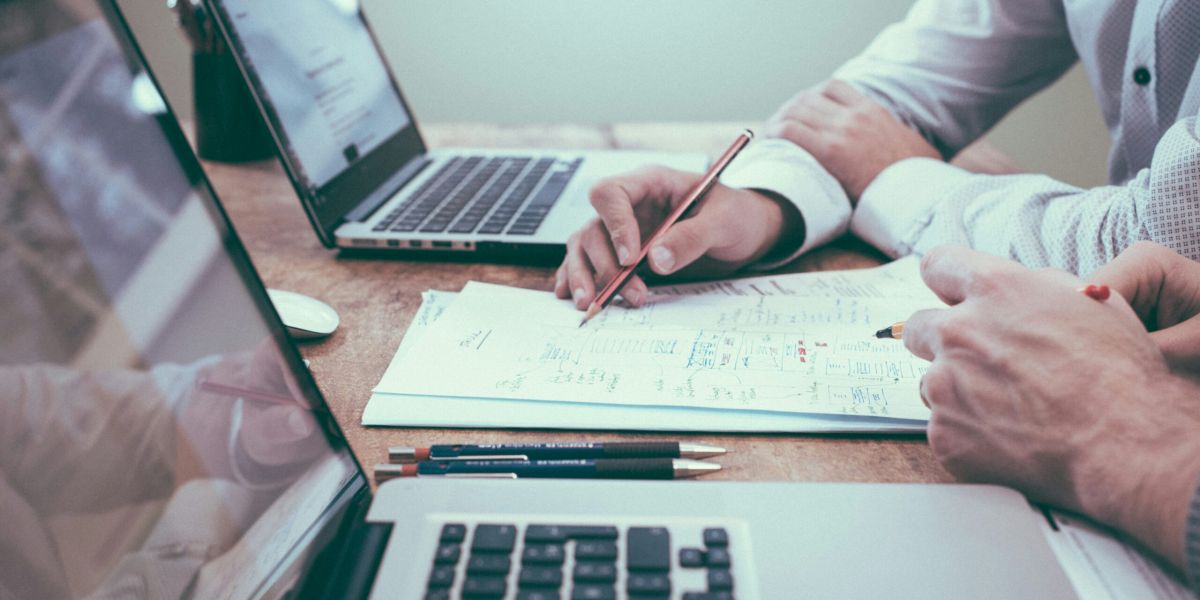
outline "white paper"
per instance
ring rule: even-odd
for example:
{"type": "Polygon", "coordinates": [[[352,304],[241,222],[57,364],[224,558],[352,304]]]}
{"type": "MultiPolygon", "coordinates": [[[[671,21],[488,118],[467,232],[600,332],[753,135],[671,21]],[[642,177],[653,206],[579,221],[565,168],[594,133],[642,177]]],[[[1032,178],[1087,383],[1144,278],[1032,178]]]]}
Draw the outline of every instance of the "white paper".
{"type": "MultiPolygon", "coordinates": [[[[376,393],[371,398],[361,418],[364,426],[504,428],[681,431],[748,432],[924,433],[926,423],[922,420],[911,420],[739,411],[547,402],[477,398],[418,396],[376,393]]],[[[423,302],[397,350],[393,363],[397,363],[454,300],[457,293],[430,290],[423,294],[423,302]]]]}
{"type": "Polygon", "coordinates": [[[941,305],[919,282],[890,275],[902,269],[894,266],[869,271],[816,273],[754,280],[774,280],[772,289],[809,291],[809,295],[656,295],[647,306],[634,310],[612,305],[581,329],[578,310],[546,293],[471,282],[422,337],[384,374],[376,393],[652,406],[927,419],[929,413],[917,396],[917,382],[927,366],[893,340],[875,340],[869,334],[920,309],[941,305]],[[904,293],[880,293],[885,285],[904,293]]]}

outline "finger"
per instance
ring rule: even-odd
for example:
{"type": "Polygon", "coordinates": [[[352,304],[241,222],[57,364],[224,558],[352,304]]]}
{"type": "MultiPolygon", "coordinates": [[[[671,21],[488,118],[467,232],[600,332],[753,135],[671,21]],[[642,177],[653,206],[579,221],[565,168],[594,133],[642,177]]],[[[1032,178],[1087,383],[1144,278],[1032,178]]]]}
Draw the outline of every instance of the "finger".
{"type": "Polygon", "coordinates": [[[1010,282],[1009,276],[1021,272],[1022,268],[1011,261],[972,250],[962,246],[945,245],[934,248],[922,258],[920,268],[923,281],[941,300],[951,305],[959,304],[969,296],[983,296],[998,291],[1003,291],[1010,282]]]}
{"type": "Polygon", "coordinates": [[[713,247],[729,243],[733,230],[717,210],[702,210],[696,216],[679,222],[666,231],[660,239],[650,248],[649,261],[651,268],[657,273],[665,275],[675,272],[697,260],[713,247]]]}
{"type": "Polygon", "coordinates": [[[1152,333],[1151,337],[1158,346],[1172,370],[1185,372],[1194,374],[1200,372],[1200,316],[1196,316],[1181,323],[1152,333]]]}
{"type": "Polygon", "coordinates": [[[845,113],[846,109],[830,99],[820,94],[812,92],[800,92],[781,112],[779,120],[794,120],[813,127],[818,127],[831,121],[840,114],[845,113]]]}
{"type": "Polygon", "coordinates": [[[766,129],[767,137],[787,140],[816,155],[821,154],[822,135],[810,125],[794,119],[784,119],[776,122],[769,123],[766,129]]]}
{"type": "Polygon", "coordinates": [[[583,251],[580,244],[580,236],[577,234],[568,239],[568,245],[567,255],[564,263],[566,267],[569,293],[577,308],[585,310],[593,298],[595,293],[594,282],[594,272],[583,251]]]}
{"type": "Polygon", "coordinates": [[[654,167],[623,176],[605,179],[594,186],[589,194],[589,198],[610,238],[619,264],[627,266],[636,260],[641,248],[641,228],[634,207],[648,201],[667,201],[670,206],[674,206],[685,197],[698,175],[661,167],[654,167]]]}
{"type": "Polygon", "coordinates": [[[916,312],[905,322],[902,340],[906,348],[915,355],[923,359],[930,361],[934,360],[943,347],[941,333],[944,329],[946,319],[951,311],[944,309],[929,309],[916,312]]]}
{"type": "Polygon", "coordinates": [[[567,276],[566,265],[565,262],[559,266],[555,273],[554,292],[557,298],[564,299],[569,298],[570,296],[569,286],[567,284],[567,276]]]}
{"type": "Polygon", "coordinates": [[[600,289],[616,276],[621,267],[617,263],[613,247],[606,234],[598,230],[591,229],[586,231],[581,235],[580,246],[594,271],[594,281],[596,289],[600,289]]]}
{"type": "Polygon", "coordinates": [[[849,84],[839,80],[834,79],[826,82],[820,87],[822,95],[839,105],[847,107],[851,107],[870,101],[866,96],[849,84]]]}
{"type": "Polygon", "coordinates": [[[1172,326],[1187,320],[1200,312],[1200,263],[1188,259],[1167,248],[1148,242],[1140,242],[1127,249],[1112,261],[1089,276],[1087,280],[1107,285],[1126,299],[1142,321],[1152,330],[1172,326]]]}
{"type": "Polygon", "coordinates": [[[647,287],[643,280],[636,275],[633,275],[621,290],[620,294],[627,304],[632,307],[641,307],[649,298],[649,292],[647,287]]]}
{"type": "Polygon", "coordinates": [[[297,444],[305,442],[318,429],[312,414],[296,406],[275,406],[260,408],[247,405],[240,438],[247,455],[262,465],[285,464],[295,459],[293,450],[297,444]]]}

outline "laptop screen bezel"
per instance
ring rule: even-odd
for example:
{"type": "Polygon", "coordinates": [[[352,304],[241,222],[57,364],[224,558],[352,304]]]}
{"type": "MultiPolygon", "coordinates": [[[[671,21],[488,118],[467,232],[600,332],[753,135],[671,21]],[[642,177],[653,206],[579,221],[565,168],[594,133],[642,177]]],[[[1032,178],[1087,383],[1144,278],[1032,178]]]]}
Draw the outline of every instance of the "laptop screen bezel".
{"type": "Polygon", "coordinates": [[[222,0],[204,0],[204,4],[215,18],[223,40],[228,46],[270,133],[281,163],[322,243],[327,247],[336,247],[336,229],[346,222],[346,215],[366,201],[385,185],[398,185],[390,180],[410,162],[423,156],[428,150],[417,124],[417,120],[398,83],[374,32],[360,6],[356,8],[356,13],[371,40],[375,52],[385,69],[389,83],[409,118],[410,123],[358,160],[354,161],[326,183],[318,187],[306,185],[298,159],[288,151],[289,141],[286,130],[256,70],[248,59],[245,48],[232,25],[231,18],[222,0]]]}
{"type": "MultiPolygon", "coordinates": [[[[328,540],[329,536],[322,533],[339,526],[346,515],[358,513],[355,507],[369,502],[372,496],[365,472],[351,445],[285,328],[268,295],[264,283],[255,269],[247,251],[189,143],[170,104],[164,97],[165,112],[157,116],[156,122],[194,190],[198,191],[202,205],[209,214],[222,248],[231,262],[300,389],[313,406],[321,406],[324,411],[313,411],[335,453],[342,449],[350,455],[355,472],[333,498],[322,514],[279,564],[273,566],[270,575],[259,584],[259,592],[271,596],[280,595],[295,582],[300,571],[320,550],[313,543],[328,540]]],[[[161,95],[162,87],[151,69],[116,0],[100,0],[96,3],[101,9],[116,42],[133,68],[147,75],[161,95]]]]}

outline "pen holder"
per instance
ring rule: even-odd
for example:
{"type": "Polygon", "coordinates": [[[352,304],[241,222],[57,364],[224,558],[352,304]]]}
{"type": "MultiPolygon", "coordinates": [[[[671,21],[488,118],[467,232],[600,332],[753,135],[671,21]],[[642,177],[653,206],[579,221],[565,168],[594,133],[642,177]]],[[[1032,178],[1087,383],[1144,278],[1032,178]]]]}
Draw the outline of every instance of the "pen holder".
{"type": "Polygon", "coordinates": [[[192,55],[193,77],[193,95],[195,114],[197,152],[202,159],[226,162],[243,162],[261,160],[274,156],[275,150],[266,127],[231,54],[223,51],[213,52],[196,51],[192,55]]]}

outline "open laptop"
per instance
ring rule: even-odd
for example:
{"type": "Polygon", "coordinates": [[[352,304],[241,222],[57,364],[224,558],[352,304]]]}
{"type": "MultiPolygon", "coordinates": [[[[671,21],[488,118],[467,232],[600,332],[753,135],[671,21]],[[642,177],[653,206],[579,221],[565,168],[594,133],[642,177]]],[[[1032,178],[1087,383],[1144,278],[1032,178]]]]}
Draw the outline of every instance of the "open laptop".
{"type": "MultiPolygon", "coordinates": [[[[653,163],[699,172],[707,162],[700,154],[623,151],[574,151],[542,152],[452,148],[428,150],[413,116],[355,0],[207,0],[273,136],[283,164],[319,237],[326,246],[426,251],[471,251],[481,256],[521,257],[562,255],[567,237],[594,215],[586,194],[596,180],[653,163]]],[[[476,100],[484,106],[486,94],[476,100]]]]}
{"type": "Polygon", "coordinates": [[[0,3],[0,232],[0,437],[0,597],[31,598],[329,598],[668,598],[693,600],[817,597],[1070,598],[1072,589],[1043,538],[1041,516],[1013,491],[988,486],[423,479],[390,480],[373,493],[340,428],[284,330],[250,261],[169,111],[111,0],[10,0],[0,3]]]}

